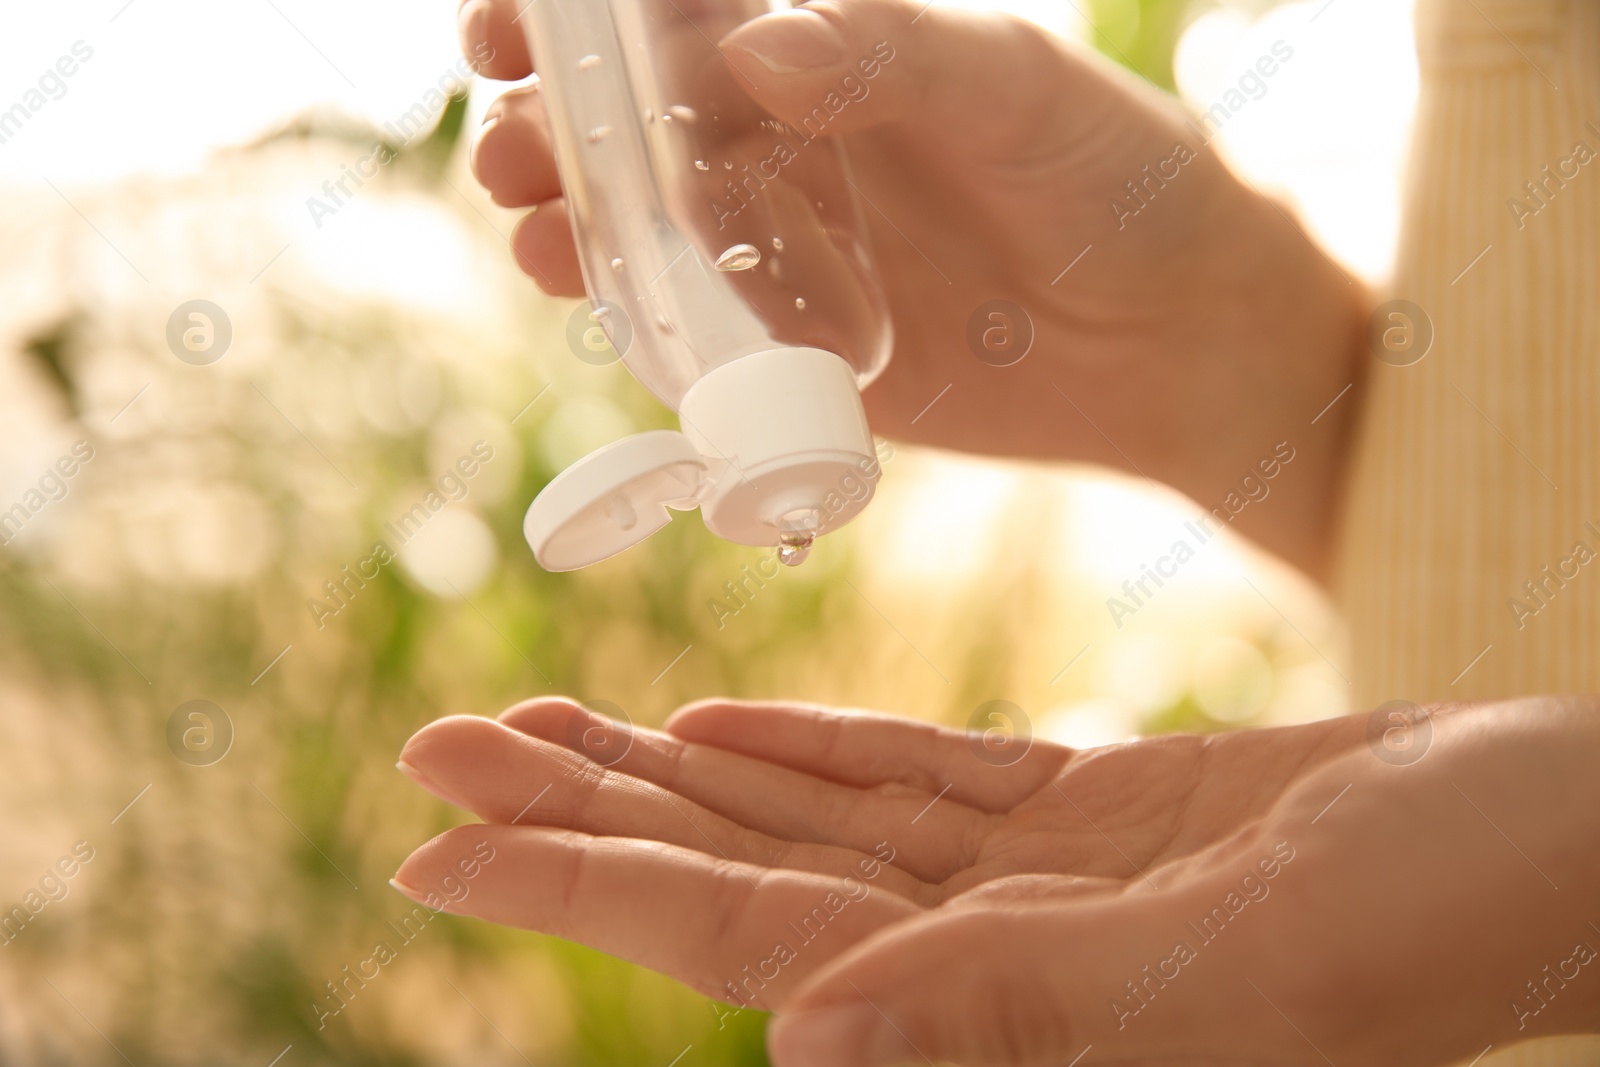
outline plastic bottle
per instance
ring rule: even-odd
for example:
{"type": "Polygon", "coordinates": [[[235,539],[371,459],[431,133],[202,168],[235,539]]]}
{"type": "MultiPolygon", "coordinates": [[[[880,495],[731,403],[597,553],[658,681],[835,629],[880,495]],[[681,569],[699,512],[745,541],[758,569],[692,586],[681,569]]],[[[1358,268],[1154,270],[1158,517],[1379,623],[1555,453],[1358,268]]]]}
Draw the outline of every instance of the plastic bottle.
{"type": "Polygon", "coordinates": [[[763,0],[532,0],[520,16],[533,53],[593,315],[634,377],[680,415],[681,431],[650,431],[619,440],[582,459],[550,482],[529,507],[523,530],[541,565],[552,571],[582,568],[632,546],[670,522],[670,510],[699,509],[710,531],[738,544],[780,547],[784,562],[800,562],[813,538],[852,519],[869,501],[880,470],[859,393],[884,367],[890,350],[890,325],[859,205],[838,140],[820,136],[827,115],[796,128],[773,117],[748,96],[714,44],[743,22],[772,10],[763,0]]]}

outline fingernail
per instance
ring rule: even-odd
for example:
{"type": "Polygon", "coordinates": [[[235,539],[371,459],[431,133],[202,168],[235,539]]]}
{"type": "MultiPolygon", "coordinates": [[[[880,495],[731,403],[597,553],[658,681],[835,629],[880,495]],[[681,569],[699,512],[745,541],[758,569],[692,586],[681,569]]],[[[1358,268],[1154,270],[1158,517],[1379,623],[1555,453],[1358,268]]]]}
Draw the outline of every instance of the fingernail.
{"type": "Polygon", "coordinates": [[[402,759],[396,762],[395,767],[423,789],[448,803],[462,807],[467,807],[458,798],[434,781],[421,770],[402,759]]]}
{"type": "Polygon", "coordinates": [[[472,69],[476,71],[480,69],[481,59],[490,58],[481,54],[481,47],[487,43],[491,8],[490,0],[469,0],[458,13],[458,31],[462,51],[472,69]]]}
{"type": "Polygon", "coordinates": [[[768,1034],[769,1049],[776,1067],[836,1067],[867,1062],[875,1046],[881,1041],[882,1017],[866,1006],[845,1006],[791,1014],[781,1014],[773,1021],[768,1034]]]}
{"type": "Polygon", "coordinates": [[[396,878],[389,878],[388,884],[402,894],[418,903],[425,903],[426,894],[422,891],[406,885],[401,882],[396,878]]]}
{"type": "Polygon", "coordinates": [[[774,74],[790,74],[833,66],[845,59],[846,40],[826,17],[801,8],[764,15],[741,26],[723,40],[722,46],[736,48],[751,55],[774,74]]]}
{"type": "Polygon", "coordinates": [[[473,174],[481,180],[480,161],[480,155],[484,144],[489,135],[500,125],[501,117],[497,114],[491,113],[485,117],[477,137],[473,140],[469,150],[469,165],[473,174]]]}
{"type": "Polygon", "coordinates": [[[430,791],[437,788],[436,784],[415,766],[402,759],[395,763],[396,768],[417,784],[430,791]]]}

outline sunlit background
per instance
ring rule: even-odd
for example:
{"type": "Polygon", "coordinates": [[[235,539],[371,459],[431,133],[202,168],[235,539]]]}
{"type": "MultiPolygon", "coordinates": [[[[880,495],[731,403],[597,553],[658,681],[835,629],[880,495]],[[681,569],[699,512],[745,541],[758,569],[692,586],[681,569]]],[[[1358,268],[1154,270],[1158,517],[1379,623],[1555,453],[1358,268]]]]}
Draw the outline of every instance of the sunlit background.
{"type": "MultiPolygon", "coordinates": [[[[1194,505],[1092,470],[1010,466],[896,448],[869,513],[729,614],[724,585],[761,554],[715,541],[692,516],[625,556],[572,576],[541,573],[519,535],[523,508],[552,473],[597,444],[672,420],[622,369],[574,359],[564,329],[576,303],[542,297],[513,268],[505,241],[516,215],[492,206],[468,174],[464,149],[497,85],[480,81],[409,139],[384,131],[456,68],[454,4],[448,0],[101,0],[8,7],[0,19],[0,110],[22,99],[77,41],[93,52],[0,147],[0,511],[42,487],[44,503],[0,555],[0,907],[47,900],[0,949],[0,1063],[94,1065],[761,1064],[761,1017],[747,1012],[720,1026],[708,1003],[668,979],[552,939],[441,917],[322,1029],[311,1004],[409,908],[384,882],[413,846],[460,817],[405,782],[392,766],[403,739],[436,715],[495,712],[522,697],[554,691],[614,703],[639,724],[657,724],[680,702],[713,694],[832,701],[961,725],[990,700],[1012,701],[1033,734],[1084,746],[1160,731],[1314,719],[1346,710],[1342,641],[1335,617],[1305,582],[1225,537],[1212,542],[1146,608],[1116,628],[1105,600],[1167,546],[1194,505]],[[480,441],[494,452],[451,502],[335,615],[307,608],[480,441]],[[225,358],[208,367],[180,363],[167,345],[168,316],[194,298],[225,308],[233,333],[225,358]],[[383,137],[400,157],[318,226],[305,205],[383,137]],[[208,765],[180,761],[168,720],[192,699],[222,709],[208,765]],[[93,851],[69,878],[51,875],[79,841],[93,851]],[[46,480],[79,441],[93,458],[46,480]]],[[[1401,166],[1416,90],[1408,4],[1391,1],[1010,0],[1004,6],[1124,63],[1205,111],[1278,40],[1294,55],[1215,141],[1244,176],[1293,206],[1331,253],[1367,279],[1383,279],[1395,246],[1401,166]]]]}

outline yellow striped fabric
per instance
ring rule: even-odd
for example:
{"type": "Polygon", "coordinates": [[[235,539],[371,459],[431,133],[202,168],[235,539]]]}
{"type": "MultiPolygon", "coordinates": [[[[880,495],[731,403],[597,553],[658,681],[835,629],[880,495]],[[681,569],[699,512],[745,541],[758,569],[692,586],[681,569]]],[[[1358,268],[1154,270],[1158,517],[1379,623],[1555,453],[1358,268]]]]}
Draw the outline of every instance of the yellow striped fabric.
{"type": "MultiPolygon", "coordinates": [[[[1600,691],[1600,4],[1593,0],[1417,0],[1417,39],[1422,78],[1394,297],[1413,301],[1432,320],[1432,349],[1411,366],[1372,360],[1342,526],[1336,588],[1350,627],[1357,707],[1403,698],[1421,702],[1540,693],[1600,691]]],[[[1570,1067],[1600,1064],[1600,1040],[1537,1041],[1483,1056],[1479,1067],[1570,1067]]]]}

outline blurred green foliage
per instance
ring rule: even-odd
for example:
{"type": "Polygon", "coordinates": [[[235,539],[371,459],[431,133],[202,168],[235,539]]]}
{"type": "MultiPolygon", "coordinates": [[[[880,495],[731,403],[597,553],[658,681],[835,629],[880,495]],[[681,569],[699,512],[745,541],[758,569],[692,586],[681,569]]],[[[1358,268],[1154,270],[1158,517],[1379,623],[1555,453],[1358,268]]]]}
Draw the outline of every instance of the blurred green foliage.
{"type": "Polygon", "coordinates": [[[1091,25],[1090,43],[1098,50],[1163,89],[1174,90],[1173,53],[1182,29],[1192,17],[1209,4],[1201,0],[1090,0],[1085,13],[1091,25]]]}
{"type": "MultiPolygon", "coordinates": [[[[704,605],[757,554],[710,539],[697,523],[679,521],[618,564],[571,576],[543,573],[521,543],[522,508],[551,476],[552,401],[525,408],[557,366],[558,388],[603,395],[638,428],[667,424],[668,414],[613,368],[580,365],[560,349],[569,304],[501,296],[506,318],[478,331],[399,301],[328,296],[321,282],[297,283],[285,265],[238,308],[239,354],[215,368],[176,367],[160,338],[170,304],[125,306],[87,284],[54,327],[36,332],[21,352],[65,423],[84,415],[114,357],[119,398],[148,380],[152,394],[115,426],[95,425],[98,454],[58,508],[72,535],[0,550],[0,723],[8,840],[0,902],[8,907],[76,839],[96,848],[69,895],[0,950],[0,1061],[16,1064],[248,1065],[390,1067],[444,1063],[725,1067],[763,1064],[761,1013],[727,1014],[672,981],[579,946],[442,915],[339,1015],[318,1025],[329,982],[371,950],[409,906],[384,883],[411,848],[461,818],[399,777],[392,763],[406,737],[439,714],[492,712],[516,699],[549,691],[611,701],[651,726],[683,700],[719,693],[847,700],[865,692],[952,722],[980,701],[1018,690],[1020,631],[1044,608],[1027,560],[995,568],[981,597],[949,589],[949,688],[895,679],[924,669],[888,635],[889,654],[870,651],[882,622],[852,598],[833,596],[854,566],[846,536],[722,627],[704,605]],[[461,597],[437,595],[391,564],[321,626],[305,604],[382,534],[383,527],[476,433],[495,440],[498,489],[475,488],[465,505],[488,527],[501,554],[491,580],[461,597]],[[190,767],[167,751],[168,718],[182,701],[214,699],[233,721],[232,749],[214,766],[190,767]],[[400,391],[413,376],[428,383],[426,413],[382,427],[352,415],[374,382],[400,391]],[[224,542],[220,576],[198,567],[190,526],[224,542]],[[650,678],[687,647],[693,650],[657,685],[650,678]]],[[[384,176],[386,195],[424,200],[474,234],[473,256],[506,260],[503,236],[457,189],[464,107],[453,99],[438,129],[384,176]]],[[[1171,49],[1192,6],[1185,0],[1093,0],[1097,47],[1156,83],[1171,88],[1171,49]]],[[[280,137],[212,180],[218,198],[289,148],[280,137]]],[[[1155,720],[1161,729],[1219,727],[1186,693],[1155,720]]],[[[248,205],[221,206],[220,243],[240,247],[248,205]]],[[[299,162],[289,200],[315,189],[328,169],[299,162]]],[[[210,253],[195,253],[213,284],[224,286],[210,253]]]]}

